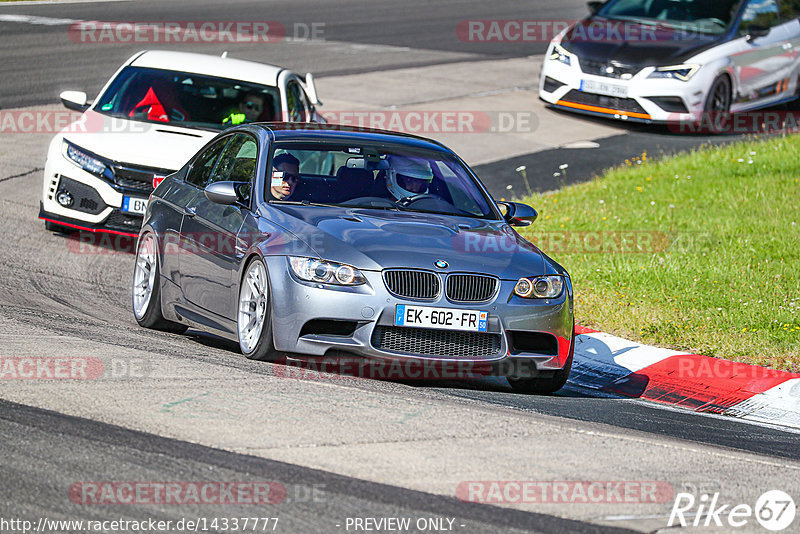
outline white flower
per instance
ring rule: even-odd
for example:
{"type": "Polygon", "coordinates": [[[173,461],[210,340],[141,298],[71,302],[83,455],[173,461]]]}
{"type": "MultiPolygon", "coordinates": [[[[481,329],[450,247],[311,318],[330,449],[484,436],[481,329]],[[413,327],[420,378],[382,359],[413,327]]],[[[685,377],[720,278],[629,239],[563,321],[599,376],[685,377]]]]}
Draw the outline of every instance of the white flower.
{"type": "Polygon", "coordinates": [[[651,201],[650,203],[651,205],[655,205],[655,201],[651,201]]]}
{"type": "Polygon", "coordinates": [[[562,174],[557,172],[552,174],[554,175],[552,176],[556,177],[560,177],[561,175],[562,174]]]}
{"type": "Polygon", "coordinates": [[[570,166],[567,164],[563,164],[559,166],[559,169],[564,170],[565,170],[570,166]]]}
{"type": "Polygon", "coordinates": [[[600,204],[604,204],[605,201],[601,199],[599,202],[600,204]]]}
{"type": "Polygon", "coordinates": [[[507,185],[506,189],[509,190],[511,190],[513,187],[514,186],[510,184],[508,185],[507,185]]]}
{"type": "Polygon", "coordinates": [[[674,209],[675,206],[672,204],[671,203],[668,207],[671,209],[674,209]]]}
{"type": "Polygon", "coordinates": [[[516,172],[520,173],[526,170],[526,166],[523,165],[516,168],[516,172]]]}

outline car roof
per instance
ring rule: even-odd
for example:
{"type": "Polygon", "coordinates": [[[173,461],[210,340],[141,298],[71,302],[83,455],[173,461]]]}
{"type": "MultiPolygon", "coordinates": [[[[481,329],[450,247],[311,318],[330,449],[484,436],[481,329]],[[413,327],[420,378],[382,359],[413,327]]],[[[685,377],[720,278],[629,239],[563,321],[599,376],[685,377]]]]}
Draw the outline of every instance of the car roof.
{"type": "Polygon", "coordinates": [[[339,142],[343,141],[389,143],[452,153],[452,151],[437,141],[405,133],[343,125],[312,123],[254,123],[247,126],[266,129],[276,141],[323,141],[339,142]]]}
{"type": "Polygon", "coordinates": [[[277,86],[279,74],[286,69],[279,66],[225,57],[185,52],[157,51],[145,51],[134,58],[131,62],[130,66],[170,70],[219,77],[264,85],[277,86]]]}

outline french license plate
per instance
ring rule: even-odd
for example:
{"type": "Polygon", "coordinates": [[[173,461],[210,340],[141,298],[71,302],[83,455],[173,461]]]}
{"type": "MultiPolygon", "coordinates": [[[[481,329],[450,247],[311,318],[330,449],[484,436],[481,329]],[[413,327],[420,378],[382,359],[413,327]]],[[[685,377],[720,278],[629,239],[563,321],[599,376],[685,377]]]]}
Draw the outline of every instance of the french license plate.
{"type": "Polygon", "coordinates": [[[484,311],[412,306],[408,305],[396,305],[395,326],[397,326],[466,331],[486,332],[488,324],[488,312],[484,311]]]}
{"type": "Polygon", "coordinates": [[[581,83],[581,90],[585,92],[609,96],[624,98],[628,98],[628,88],[625,86],[590,80],[583,80],[581,83]]]}
{"type": "Polygon", "coordinates": [[[126,213],[130,213],[140,215],[144,215],[147,207],[148,199],[144,198],[132,197],[124,196],[121,211],[126,213]]]}

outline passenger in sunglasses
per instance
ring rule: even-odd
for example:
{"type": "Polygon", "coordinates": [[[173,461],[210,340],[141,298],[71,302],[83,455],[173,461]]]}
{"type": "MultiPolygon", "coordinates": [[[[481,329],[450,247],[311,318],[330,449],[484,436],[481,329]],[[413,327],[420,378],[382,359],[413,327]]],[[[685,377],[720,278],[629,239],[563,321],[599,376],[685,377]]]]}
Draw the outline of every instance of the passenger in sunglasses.
{"type": "Polygon", "coordinates": [[[299,160],[288,152],[273,157],[273,172],[271,176],[271,184],[270,191],[272,196],[278,200],[291,200],[291,196],[295,192],[297,185],[300,180],[299,167],[299,160]]]}

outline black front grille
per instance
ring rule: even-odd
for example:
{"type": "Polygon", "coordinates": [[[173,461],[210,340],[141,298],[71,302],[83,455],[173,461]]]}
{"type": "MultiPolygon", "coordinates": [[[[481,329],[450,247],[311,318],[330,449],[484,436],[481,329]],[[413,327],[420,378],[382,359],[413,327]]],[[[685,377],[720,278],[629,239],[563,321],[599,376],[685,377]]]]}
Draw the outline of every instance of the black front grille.
{"type": "Polygon", "coordinates": [[[156,175],[163,176],[170,175],[172,171],[161,170],[150,168],[137,168],[126,166],[114,166],[113,171],[115,184],[128,189],[132,189],[149,193],[153,191],[153,180],[156,175]]]}
{"type": "Polygon", "coordinates": [[[373,334],[372,343],[375,348],[383,351],[418,355],[459,358],[489,357],[497,355],[501,349],[501,336],[497,334],[410,328],[386,326],[377,326],[373,334]]]}
{"type": "Polygon", "coordinates": [[[114,210],[105,221],[104,225],[109,228],[122,231],[126,231],[134,233],[138,233],[142,225],[143,217],[139,216],[125,214],[117,210],[114,210]]]}
{"type": "Polygon", "coordinates": [[[584,58],[579,59],[581,71],[587,74],[619,79],[624,77],[627,79],[633,76],[639,72],[641,68],[637,66],[627,65],[615,62],[611,62],[597,61],[584,58]]]}
{"type": "Polygon", "coordinates": [[[431,300],[436,298],[440,292],[440,279],[435,273],[424,271],[400,270],[390,270],[384,272],[384,280],[387,287],[390,292],[397,296],[407,298],[431,300]]]}
{"type": "Polygon", "coordinates": [[[59,182],[58,191],[67,191],[73,196],[73,204],[71,209],[94,215],[99,214],[108,207],[96,189],[90,186],[63,176],[61,176],[59,182]]]}
{"type": "Polygon", "coordinates": [[[499,280],[491,276],[470,274],[452,274],[448,276],[446,286],[446,295],[449,300],[460,302],[480,302],[490,300],[497,291],[499,280]]]}
{"type": "Polygon", "coordinates": [[[643,114],[648,114],[638,103],[635,99],[614,97],[585,92],[577,90],[573,90],[560,100],[574,103],[602,107],[614,110],[643,114]]]}

